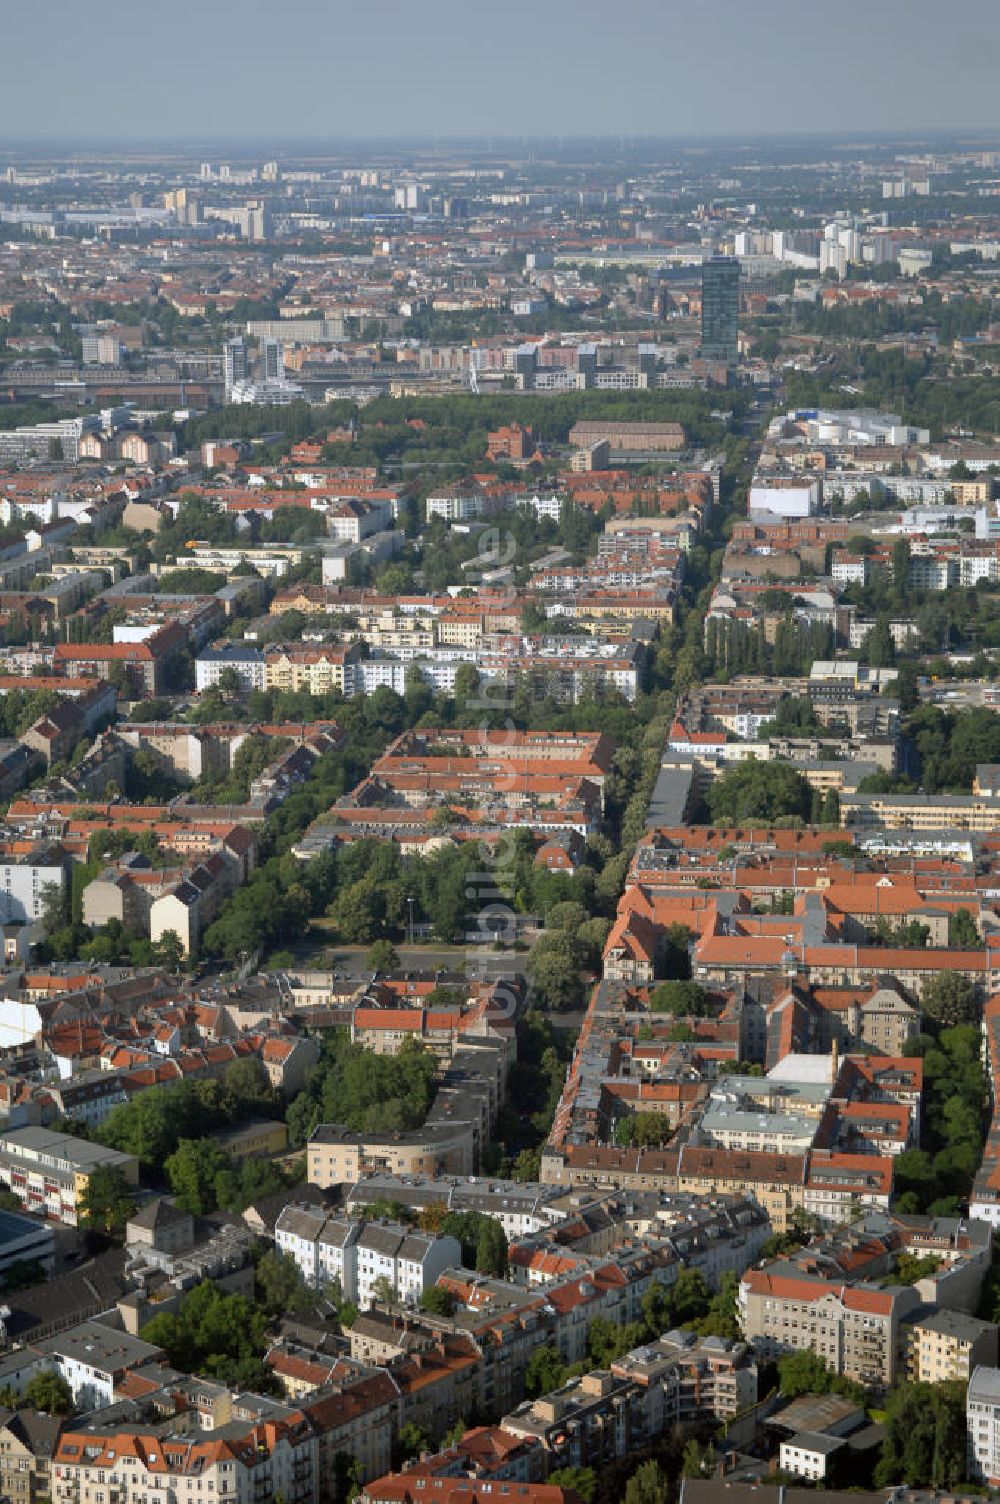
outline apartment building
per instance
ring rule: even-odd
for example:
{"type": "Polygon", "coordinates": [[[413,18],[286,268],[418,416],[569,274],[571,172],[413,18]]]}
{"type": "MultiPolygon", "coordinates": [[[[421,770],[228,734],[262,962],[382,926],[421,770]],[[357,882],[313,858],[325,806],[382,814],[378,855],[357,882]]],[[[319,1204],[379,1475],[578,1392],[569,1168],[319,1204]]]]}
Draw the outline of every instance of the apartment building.
{"type": "Polygon", "coordinates": [[[400,1303],[411,1307],[417,1305],[421,1296],[447,1268],[461,1265],[461,1244],[449,1235],[424,1235],[394,1224],[367,1223],[356,1242],[357,1268],[356,1301],[362,1310],[379,1303],[379,1291],[387,1285],[400,1303]]]}
{"type": "Polygon", "coordinates": [[[438,1477],[415,1476],[408,1472],[385,1476],[366,1485],[358,1498],[358,1504],[495,1504],[499,1498],[505,1504],[577,1504],[580,1496],[572,1489],[553,1484],[522,1480],[505,1483],[496,1483],[476,1478],[444,1476],[438,1477]]]}
{"type": "Polygon", "coordinates": [[[437,518],[449,523],[467,521],[501,510],[501,498],[489,495],[474,483],[467,483],[429,495],[425,503],[427,522],[437,518]]]}
{"type": "Polygon", "coordinates": [[[69,1386],[75,1403],[80,1410],[98,1410],[113,1404],[125,1375],[133,1370],[164,1359],[163,1349],[97,1320],[85,1322],[40,1342],[38,1350],[69,1386]]]}
{"type": "Polygon", "coordinates": [[[174,1418],[136,1430],[124,1427],[79,1426],[66,1428],[59,1441],[52,1466],[52,1504],[103,1504],[110,1494],[122,1504],[150,1504],[150,1500],[193,1504],[200,1498],[218,1498],[229,1504],[257,1504],[280,1495],[289,1504],[309,1504],[316,1497],[318,1446],[316,1436],[300,1412],[285,1411],[286,1418],[226,1426],[217,1436],[174,1418]]]}
{"type": "Polygon", "coordinates": [[[307,1075],[317,1063],[321,1052],[319,1043],[315,1038],[305,1037],[290,1039],[270,1037],[266,1040],[261,1051],[260,1059],[272,1087],[285,1098],[289,1098],[305,1088],[307,1075]]]}
{"type": "Polygon", "coordinates": [[[346,1190],[344,1203],[349,1211],[363,1212],[366,1207],[379,1202],[404,1204],[417,1212],[432,1207],[454,1212],[476,1211],[492,1217],[500,1222],[509,1241],[531,1235],[554,1226],[571,1214],[569,1210],[551,1205],[561,1196],[556,1188],[544,1188],[532,1182],[526,1183],[489,1177],[470,1180],[457,1177],[424,1178],[375,1173],[346,1190]]]}
{"type": "Polygon", "coordinates": [[[114,1169],[131,1185],[138,1184],[138,1162],[133,1156],[65,1134],[37,1127],[23,1127],[0,1134],[0,1185],[13,1193],[27,1210],[75,1226],[77,1222],[77,1208],[93,1173],[99,1169],[114,1169]]]}
{"type": "Polygon", "coordinates": [[[852,1285],[807,1274],[796,1267],[774,1264],[765,1269],[749,1269],[741,1280],[738,1299],[738,1315],[743,1336],[752,1343],[759,1357],[775,1359],[795,1351],[811,1350],[835,1372],[877,1390],[890,1387],[904,1370],[903,1319],[920,1305],[920,1297],[912,1287],[859,1284],[852,1285]]]}
{"type": "Polygon", "coordinates": [[[611,1373],[639,1385],[647,1395],[647,1418],[651,1434],[659,1434],[673,1426],[692,1423],[707,1413],[720,1422],[732,1420],[757,1402],[758,1374],[753,1351],[743,1342],[717,1337],[703,1338],[688,1330],[674,1331],[611,1362],[611,1373]]]}
{"type": "Polygon", "coordinates": [[[356,1243],[364,1226],[363,1222],[328,1214],[325,1208],[303,1204],[286,1206],[280,1213],[274,1228],[275,1244],[279,1251],[294,1261],[306,1282],[321,1289],[338,1280],[343,1292],[356,1291],[357,1271],[356,1243]]]}
{"type": "Polygon", "coordinates": [[[642,1447],[653,1434],[646,1416],[646,1394],[634,1381],[614,1373],[598,1370],[569,1381],[558,1390],[533,1401],[527,1401],[503,1418],[503,1429],[520,1440],[540,1442],[546,1455],[548,1472],[567,1467],[589,1467],[597,1469],[619,1457],[642,1447]]]}
{"type": "Polygon", "coordinates": [[[264,686],[267,690],[290,691],[296,692],[304,690],[313,695],[320,696],[335,690],[345,695],[353,693],[354,679],[351,669],[361,656],[360,644],[326,646],[321,648],[299,647],[286,647],[269,650],[264,654],[264,686]]]}
{"type": "Polygon", "coordinates": [[[200,693],[218,683],[221,675],[227,670],[232,670],[238,677],[241,689],[247,692],[266,689],[266,681],[264,652],[244,642],[222,640],[203,650],[195,660],[196,688],[200,693]]]}
{"type": "Polygon", "coordinates": [[[977,1366],[969,1381],[966,1402],[967,1439],[967,1459],[969,1476],[994,1487],[1000,1486],[1000,1368],[993,1366],[977,1366]]]}
{"type": "Polygon", "coordinates": [[[66,859],[57,850],[39,843],[27,853],[16,857],[0,856],[0,924],[14,923],[31,924],[42,918],[50,892],[54,889],[62,899],[66,883],[66,859]]]}
{"type": "Polygon", "coordinates": [[[241,883],[240,863],[225,851],[217,851],[208,856],[171,887],[153,900],[148,911],[149,937],[155,944],[171,931],[178,936],[186,954],[197,952],[200,937],[241,883]]]}
{"type": "Polygon", "coordinates": [[[302,1410],[317,1436],[318,1476],[326,1480],[336,1478],[344,1454],[356,1459],[362,1478],[373,1478],[385,1473],[391,1465],[397,1448],[401,1406],[398,1385],[387,1371],[376,1371],[351,1384],[344,1384],[337,1392],[325,1394],[303,1401],[302,1410]]]}
{"type": "Polygon", "coordinates": [[[51,1470],[52,1458],[65,1422],[61,1418],[28,1408],[11,1412],[0,1428],[0,1489],[9,1504],[35,1504],[51,1498],[51,1470]]]}
{"type": "Polygon", "coordinates": [[[980,834],[990,834],[1000,830],[1000,801],[975,794],[968,795],[880,794],[845,792],[840,799],[841,824],[848,829],[911,830],[921,832],[962,830],[980,834]]]}
{"type": "Polygon", "coordinates": [[[165,668],[169,658],[187,646],[187,631],[178,623],[166,623],[139,641],[105,643],[58,643],[53,652],[53,671],[75,677],[87,675],[107,680],[121,675],[137,698],[160,695],[165,686],[165,668]]]}
{"type": "Polygon", "coordinates": [[[936,1383],[955,1380],[968,1383],[974,1371],[981,1367],[996,1367],[998,1356],[998,1327],[959,1311],[941,1309],[913,1315],[905,1324],[906,1376],[914,1382],[936,1383]]]}
{"type": "Polygon", "coordinates": [[[475,1169],[473,1140],[469,1123],[455,1123],[406,1133],[362,1134],[338,1125],[318,1125],[307,1145],[307,1177],[310,1183],[322,1187],[355,1183],[364,1173],[382,1171],[400,1174],[427,1175],[471,1175],[475,1169]]]}
{"type": "Polygon", "coordinates": [[[684,448],[686,440],[684,429],[680,424],[668,422],[650,422],[608,419],[604,420],[581,420],[574,424],[568,436],[568,442],[572,450],[587,449],[598,443],[607,442],[613,452],[640,453],[674,452],[684,448]]]}

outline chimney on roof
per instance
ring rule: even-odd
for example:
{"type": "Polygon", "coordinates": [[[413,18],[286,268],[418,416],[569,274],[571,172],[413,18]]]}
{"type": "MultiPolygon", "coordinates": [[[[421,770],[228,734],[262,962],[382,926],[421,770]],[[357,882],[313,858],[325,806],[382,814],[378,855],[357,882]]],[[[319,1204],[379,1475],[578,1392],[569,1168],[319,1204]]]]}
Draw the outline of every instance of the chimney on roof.
{"type": "Polygon", "coordinates": [[[833,1037],[831,1049],[831,1068],[832,1072],[831,1079],[831,1083],[835,1085],[837,1079],[839,1068],[839,1059],[838,1042],[836,1036],[833,1037]]]}

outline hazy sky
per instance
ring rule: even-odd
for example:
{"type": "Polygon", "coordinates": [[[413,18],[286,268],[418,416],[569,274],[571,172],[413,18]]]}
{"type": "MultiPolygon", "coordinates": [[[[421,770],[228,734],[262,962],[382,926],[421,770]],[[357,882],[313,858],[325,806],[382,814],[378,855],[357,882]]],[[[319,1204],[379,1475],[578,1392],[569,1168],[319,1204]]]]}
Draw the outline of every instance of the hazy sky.
{"type": "Polygon", "coordinates": [[[312,138],[333,143],[346,137],[556,134],[737,134],[930,130],[953,126],[1000,130],[995,88],[1000,60],[1000,5],[991,0],[846,0],[827,6],[804,0],[377,0],[137,0],[87,0],[5,0],[0,140],[43,135],[72,139],[252,138],[259,142],[312,138]]]}

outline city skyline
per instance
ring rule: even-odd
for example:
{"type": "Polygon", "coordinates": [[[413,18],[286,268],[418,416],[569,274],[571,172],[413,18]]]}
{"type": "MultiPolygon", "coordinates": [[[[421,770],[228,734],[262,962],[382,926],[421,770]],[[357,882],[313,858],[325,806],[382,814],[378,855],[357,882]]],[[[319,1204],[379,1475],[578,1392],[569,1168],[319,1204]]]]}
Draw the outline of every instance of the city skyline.
{"type": "MultiPolygon", "coordinates": [[[[97,0],[87,13],[65,13],[60,51],[48,57],[45,92],[33,87],[31,70],[10,70],[0,104],[0,126],[10,139],[114,142],[120,149],[148,141],[398,139],[634,135],[661,138],[838,134],[992,130],[995,118],[987,84],[1000,54],[1000,21],[969,0],[951,5],[946,29],[926,0],[888,0],[876,9],[848,0],[833,23],[786,0],[765,0],[751,8],[720,0],[708,28],[704,11],[645,0],[626,0],[612,12],[592,0],[552,0],[543,9],[512,0],[495,24],[469,20],[468,7],[445,0],[417,10],[398,4],[348,15],[310,0],[293,0],[276,32],[273,13],[256,0],[241,6],[239,31],[231,26],[232,8],[177,1],[168,27],[121,28],[107,0],[97,0]],[[143,43],[139,103],[131,104],[129,89],[90,87],[99,77],[136,79],[136,39],[143,43]],[[923,45],[934,24],[935,47],[923,45]]],[[[39,8],[20,7],[7,19],[10,56],[51,54],[50,17],[39,8]]]]}

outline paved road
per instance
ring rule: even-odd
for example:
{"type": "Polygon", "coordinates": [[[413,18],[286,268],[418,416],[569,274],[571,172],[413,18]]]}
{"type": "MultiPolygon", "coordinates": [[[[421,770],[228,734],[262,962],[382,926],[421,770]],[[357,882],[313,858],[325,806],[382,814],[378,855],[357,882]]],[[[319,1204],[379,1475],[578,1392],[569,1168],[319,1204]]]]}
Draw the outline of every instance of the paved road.
{"type": "MultiPolygon", "coordinates": [[[[476,971],[494,976],[511,974],[512,970],[523,970],[527,951],[498,952],[477,947],[417,946],[397,945],[396,949],[400,959],[400,968],[409,971],[425,971],[447,969],[476,971]]],[[[321,943],[291,947],[298,965],[363,973],[369,970],[367,963],[368,946],[325,945],[321,943]]]]}

